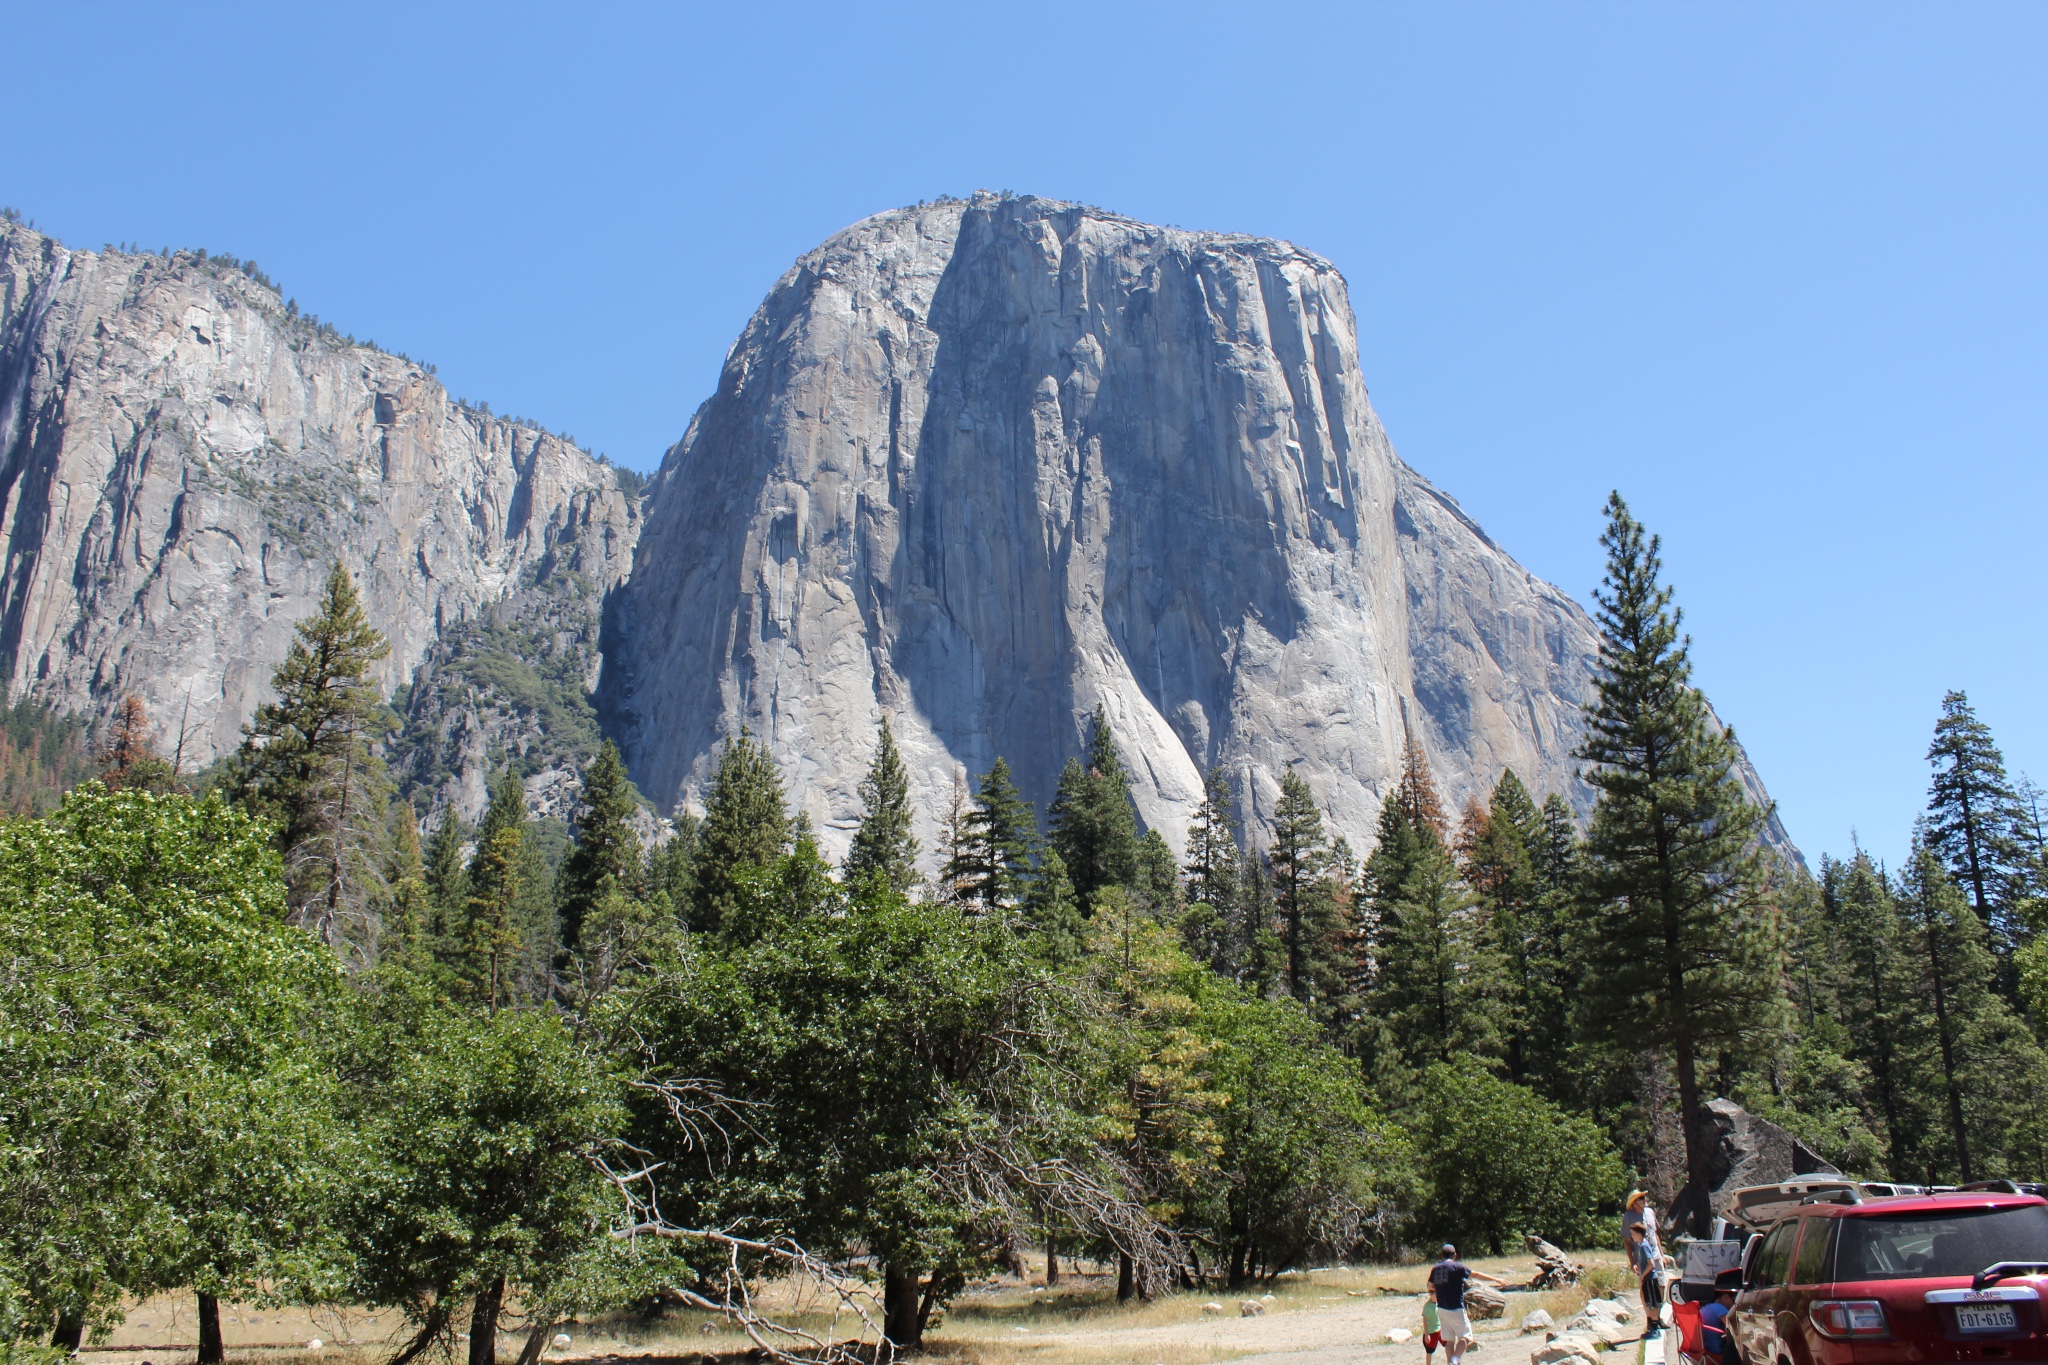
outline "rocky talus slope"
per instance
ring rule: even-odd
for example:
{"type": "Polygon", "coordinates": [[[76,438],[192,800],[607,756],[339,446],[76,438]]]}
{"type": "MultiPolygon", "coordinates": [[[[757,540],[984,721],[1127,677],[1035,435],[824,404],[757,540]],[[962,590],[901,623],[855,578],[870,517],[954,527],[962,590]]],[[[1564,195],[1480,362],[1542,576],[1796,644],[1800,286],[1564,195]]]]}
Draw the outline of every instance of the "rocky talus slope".
{"type": "Polygon", "coordinates": [[[654,481],[607,678],[638,780],[659,804],[701,796],[720,736],[746,725],[767,741],[828,845],[844,846],[880,717],[889,716],[910,763],[928,851],[957,782],[1007,756],[1026,795],[1043,804],[1099,703],[1135,773],[1140,814],[1178,845],[1210,766],[1225,770],[1248,825],[1270,816],[1287,765],[1302,771],[1340,830],[1365,847],[1411,732],[1426,749],[1450,803],[1481,794],[1511,765],[1532,788],[1589,802],[1572,760],[1597,653],[1593,622],[1568,596],[1526,572],[1394,452],[1366,396],[1345,282],[1329,261],[1280,241],[1161,228],[1070,203],[986,195],[882,214],[851,227],[799,260],[777,283],[732,350],[719,383],[654,481]]]}
{"type": "Polygon", "coordinates": [[[561,438],[456,404],[422,366],[347,339],[294,314],[267,282],[220,258],[79,251],[13,223],[0,225],[0,525],[7,539],[0,588],[0,671],[14,700],[31,694],[65,710],[93,715],[129,693],[143,697],[171,745],[182,731],[185,763],[200,768],[232,748],[335,558],[356,574],[374,622],[393,643],[380,680],[409,712],[406,763],[420,768],[429,800],[480,806],[485,762],[519,761],[545,791],[576,758],[561,736],[541,733],[527,695],[536,685],[596,729],[590,706],[601,600],[625,573],[638,532],[638,499],[621,491],[616,472],[561,438]],[[505,652],[511,643],[545,645],[545,660],[505,652]]]}

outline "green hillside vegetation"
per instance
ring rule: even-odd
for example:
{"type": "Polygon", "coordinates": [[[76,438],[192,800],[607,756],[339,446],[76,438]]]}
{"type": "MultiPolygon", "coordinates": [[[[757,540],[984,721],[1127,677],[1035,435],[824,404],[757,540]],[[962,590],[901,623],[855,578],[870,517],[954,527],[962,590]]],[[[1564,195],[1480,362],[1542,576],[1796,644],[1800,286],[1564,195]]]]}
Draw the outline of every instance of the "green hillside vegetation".
{"type": "Polygon", "coordinates": [[[2041,1174],[2048,1068],[2037,1034],[2048,1000],[2043,851],[2034,805],[1959,692],[1947,697],[1933,747],[1934,798],[1906,868],[1824,859],[1817,881],[1771,855],[1738,780],[1738,752],[1695,688],[1657,545],[1616,497],[1609,505],[1601,686],[1582,753],[1598,798],[1589,820],[1504,772],[1487,800],[1447,814],[1416,742],[1363,857],[1329,832],[1313,789],[1289,771],[1272,829],[1247,839],[1219,774],[1179,854],[1138,820],[1124,760],[1099,712],[1041,815],[998,759],[947,823],[946,848],[917,847],[902,760],[884,723],[847,862],[828,863],[765,747],[744,731],[725,742],[702,814],[654,849],[636,835],[639,798],[581,691],[596,619],[573,577],[537,577],[505,612],[460,630],[400,706],[415,742],[386,750],[390,714],[369,678],[385,646],[338,566],[236,755],[201,798],[148,745],[139,709],[92,753],[95,774],[45,813],[37,801],[85,771],[78,732],[17,707],[0,734],[26,793],[0,837],[0,1339],[14,1360],[71,1351],[116,1320],[127,1297],[179,1290],[197,1297],[200,1365],[220,1361],[219,1301],[237,1296],[395,1308],[410,1325],[395,1365],[443,1350],[495,1365],[499,1329],[517,1323],[531,1365],[560,1322],[665,1301],[724,1313],[779,1359],[811,1348],[755,1308],[748,1280],[801,1277],[849,1335],[915,1349],[947,1301],[1027,1248],[1116,1267],[1120,1301],[1253,1287],[1303,1265],[1397,1255],[1447,1239],[1496,1255],[1531,1234],[1576,1247],[1608,1241],[1623,1192],[1644,1183],[1667,1210],[1702,1157],[1681,1136],[1706,1100],[1726,1094],[1781,1122],[1853,1172],[1927,1181],[2041,1174]],[[440,721],[462,707],[500,723],[489,807],[473,829],[452,815],[422,834],[400,787],[430,783],[440,721]],[[575,755],[585,779],[574,832],[531,818],[520,776],[538,755],[575,755]]]}

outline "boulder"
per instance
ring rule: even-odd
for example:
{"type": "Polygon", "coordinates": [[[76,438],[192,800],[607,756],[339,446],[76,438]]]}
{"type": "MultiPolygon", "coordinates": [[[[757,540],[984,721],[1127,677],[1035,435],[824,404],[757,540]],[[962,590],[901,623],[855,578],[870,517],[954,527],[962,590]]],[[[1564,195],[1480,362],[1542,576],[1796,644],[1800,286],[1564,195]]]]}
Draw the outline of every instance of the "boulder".
{"type": "Polygon", "coordinates": [[[551,1345],[554,1350],[565,1350],[570,1348],[572,1344],[572,1339],[568,1334],[560,1333],[552,1337],[551,1345]]]}
{"type": "Polygon", "coordinates": [[[1413,1339],[1414,1333],[1408,1328],[1397,1327],[1387,1330],[1382,1339],[1389,1344],[1403,1344],[1413,1339]]]}
{"type": "Polygon", "coordinates": [[[1220,1315],[1224,1312],[1223,1306],[1217,1302],[1212,1301],[1202,1304],[1202,1314],[1211,1316],[1220,1315]]]}
{"type": "Polygon", "coordinates": [[[1466,1309],[1470,1318],[1475,1321],[1498,1319],[1505,1314],[1507,1303],[1505,1295],[1490,1287],[1474,1286],[1466,1291],[1466,1309]]]}
{"type": "Polygon", "coordinates": [[[1531,1365],[1600,1365],[1598,1353],[1602,1346],[1593,1339],[1579,1334],[1566,1334],[1552,1339],[1531,1351],[1531,1365]]]}
{"type": "Polygon", "coordinates": [[[1552,1316],[1546,1310],[1536,1309],[1522,1318],[1520,1330],[1524,1333],[1531,1333],[1549,1328],[1554,1325],[1552,1316]]]}
{"type": "Polygon", "coordinates": [[[1253,1317],[1262,1315],[1265,1311],[1265,1304],[1258,1300],[1252,1299],[1243,1301],[1240,1306],[1240,1316],[1245,1317],[1253,1317]]]}
{"type": "Polygon", "coordinates": [[[1746,1187],[1779,1183],[1802,1175],[1838,1175],[1837,1169],[1782,1127],[1752,1114],[1728,1099],[1717,1099],[1707,1103],[1700,1125],[1709,1145],[1706,1167],[1706,1189],[1700,1193],[1689,1183],[1674,1201],[1666,1222],[1672,1233],[1683,1231],[1700,1198],[1705,1197],[1708,1217],[1725,1215],[1733,1192],[1746,1187]]]}
{"type": "Polygon", "coordinates": [[[1602,1348],[1620,1344],[1637,1336],[1636,1331],[1621,1314],[1594,1311],[1594,1305],[1608,1302],[1596,1300],[1588,1304],[1587,1308],[1564,1323],[1560,1337],[1584,1336],[1598,1342],[1602,1348]]]}
{"type": "Polygon", "coordinates": [[[1526,1240],[1529,1251],[1537,1258],[1537,1268],[1529,1286],[1535,1289],[1554,1289],[1577,1283],[1584,1267],[1554,1245],[1535,1235],[1529,1235],[1526,1240]]]}

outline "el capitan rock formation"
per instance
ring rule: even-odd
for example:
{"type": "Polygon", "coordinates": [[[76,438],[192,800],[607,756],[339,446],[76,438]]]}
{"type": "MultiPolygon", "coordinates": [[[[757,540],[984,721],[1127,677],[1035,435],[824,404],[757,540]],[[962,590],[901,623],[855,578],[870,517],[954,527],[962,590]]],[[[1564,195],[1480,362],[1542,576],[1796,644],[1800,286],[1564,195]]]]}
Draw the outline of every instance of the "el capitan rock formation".
{"type": "Polygon", "coordinates": [[[1594,624],[1569,597],[1518,567],[1442,494],[1397,458],[1368,401],[1345,282],[1330,262],[1281,241],[1156,227],[1072,203],[984,195],[876,215],[809,252],[777,283],[730,353],[720,383],[654,480],[606,681],[638,780],[660,805],[701,795],[721,736],[745,724],[765,740],[830,848],[850,834],[878,720],[887,713],[910,766],[927,851],[957,783],[1006,756],[1026,795],[1044,804],[1096,705],[1104,706],[1135,779],[1140,815],[1178,845],[1211,764],[1226,770],[1248,824],[1270,814],[1284,767],[1296,762],[1341,831],[1365,846],[1412,731],[1453,803],[1483,792],[1511,765],[1532,788],[1588,803],[1572,759],[1597,653],[1594,624]]]}

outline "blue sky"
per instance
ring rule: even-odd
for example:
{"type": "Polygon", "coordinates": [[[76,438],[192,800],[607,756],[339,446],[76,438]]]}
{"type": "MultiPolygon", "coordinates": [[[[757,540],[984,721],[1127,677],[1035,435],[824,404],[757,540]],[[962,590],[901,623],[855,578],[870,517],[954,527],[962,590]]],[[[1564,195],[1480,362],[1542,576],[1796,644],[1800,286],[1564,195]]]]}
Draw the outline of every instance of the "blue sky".
{"type": "Polygon", "coordinates": [[[344,329],[436,363],[453,391],[568,432],[623,464],[649,468],[681,433],[752,307],[794,256],[850,221],[905,202],[992,187],[1079,199],[1159,222],[1287,237],[1336,261],[1351,282],[1368,384],[1398,448],[1531,568],[1585,599],[1599,579],[1599,505],[1615,486],[1662,538],[1706,691],[1746,743],[1808,856],[1862,844],[1896,862],[1926,791],[1925,745],[1944,689],[1966,688],[2015,767],[2048,781],[2040,543],[2048,400],[2048,7],[2017,5],[1141,5],[1020,5],[14,5],[7,14],[9,134],[0,144],[0,197],[70,243],[198,246],[255,258],[294,298],[344,329]]]}

